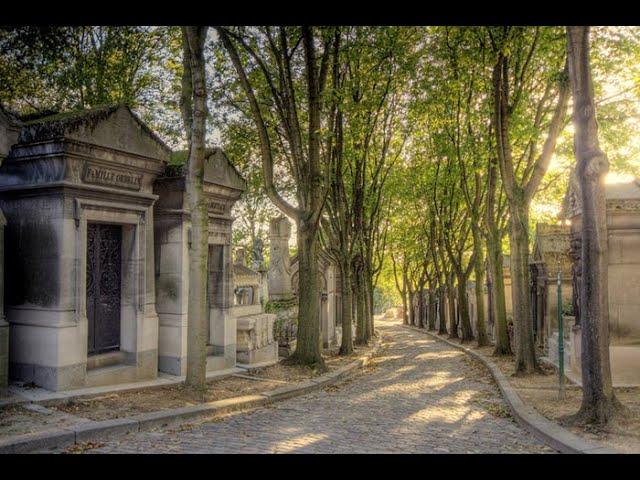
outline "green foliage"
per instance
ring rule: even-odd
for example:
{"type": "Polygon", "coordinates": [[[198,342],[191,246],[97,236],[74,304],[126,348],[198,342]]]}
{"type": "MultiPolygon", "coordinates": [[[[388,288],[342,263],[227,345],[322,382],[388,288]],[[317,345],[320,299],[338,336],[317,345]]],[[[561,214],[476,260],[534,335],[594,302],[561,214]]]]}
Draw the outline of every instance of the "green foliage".
{"type": "Polygon", "coordinates": [[[292,296],[292,297],[286,299],[274,300],[269,300],[265,305],[265,313],[276,313],[288,310],[298,306],[298,302],[297,297],[292,296]]]}

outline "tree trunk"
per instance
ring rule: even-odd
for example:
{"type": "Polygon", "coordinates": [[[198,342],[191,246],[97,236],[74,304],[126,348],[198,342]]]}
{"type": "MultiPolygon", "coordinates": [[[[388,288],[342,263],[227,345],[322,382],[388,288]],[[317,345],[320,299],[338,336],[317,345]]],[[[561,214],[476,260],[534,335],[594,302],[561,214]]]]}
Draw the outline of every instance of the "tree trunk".
{"type": "Polygon", "coordinates": [[[494,328],[495,344],[494,355],[511,355],[512,353],[509,339],[506,312],[505,290],[503,272],[503,258],[499,241],[491,236],[487,240],[487,254],[489,266],[491,270],[491,289],[493,313],[494,317],[494,328]]]}
{"type": "Polygon", "coordinates": [[[408,294],[409,310],[409,325],[414,326],[415,326],[415,293],[409,288],[408,294]]]}
{"type": "MultiPolygon", "coordinates": [[[[373,317],[372,300],[372,296],[371,291],[369,287],[369,283],[367,280],[367,275],[363,280],[363,286],[365,303],[364,307],[365,317],[365,335],[367,342],[373,337],[373,317]]],[[[365,273],[369,270],[365,268],[365,273]]]]}
{"type": "Polygon", "coordinates": [[[406,290],[405,290],[402,295],[403,311],[403,324],[405,325],[409,325],[408,310],[408,303],[407,296],[408,294],[406,290]]]}
{"type": "Polygon", "coordinates": [[[435,319],[436,313],[436,295],[433,289],[434,288],[430,288],[428,294],[428,310],[427,327],[429,331],[435,331],[436,329],[435,319]]]}
{"type": "Polygon", "coordinates": [[[480,236],[474,233],[474,244],[477,249],[474,266],[475,280],[475,293],[477,310],[476,315],[476,320],[477,340],[478,346],[485,346],[489,344],[486,325],[484,306],[484,259],[482,253],[481,255],[482,248],[480,244],[480,236]]]}
{"type": "Polygon", "coordinates": [[[444,286],[440,286],[438,290],[439,299],[438,302],[438,315],[439,319],[438,332],[440,334],[447,334],[446,320],[447,302],[446,288],[444,286]]]}
{"type": "Polygon", "coordinates": [[[373,338],[375,334],[374,325],[374,297],[373,276],[370,271],[369,268],[365,268],[366,275],[365,278],[365,284],[367,296],[367,331],[369,339],[373,338]]]}
{"type": "MultiPolygon", "coordinates": [[[[186,191],[190,210],[192,239],[189,251],[189,288],[187,318],[188,325],[187,338],[187,359],[186,384],[203,393],[206,387],[206,324],[208,320],[207,303],[208,214],[207,207],[203,192],[206,120],[207,112],[204,55],[203,51],[207,27],[183,27],[183,40],[187,45],[185,52],[185,76],[191,76],[191,88],[192,99],[184,98],[183,113],[189,134],[189,154],[186,184],[186,191]]],[[[188,79],[184,78],[184,83],[188,83],[188,79]]]]}
{"type": "Polygon", "coordinates": [[[447,299],[449,319],[449,338],[459,338],[458,331],[457,321],[456,317],[455,296],[454,283],[452,279],[450,279],[447,284],[447,291],[448,299],[447,299]]]}
{"type": "Polygon", "coordinates": [[[341,355],[350,355],[353,351],[352,324],[352,299],[351,276],[351,270],[348,262],[343,262],[341,265],[341,296],[342,332],[341,345],[339,353],[341,355]]]}
{"type": "Polygon", "coordinates": [[[357,313],[356,336],[356,345],[366,345],[368,340],[367,335],[367,329],[366,325],[367,321],[366,314],[366,297],[363,278],[364,279],[361,259],[357,259],[355,263],[354,273],[354,277],[356,300],[357,313]]]}
{"type": "Polygon", "coordinates": [[[589,27],[567,26],[569,66],[574,102],[573,122],[575,127],[574,144],[582,208],[582,246],[581,250],[582,270],[580,298],[580,308],[582,331],[582,350],[581,357],[583,393],[581,407],[576,417],[578,421],[603,425],[609,423],[617,412],[624,410],[615,395],[612,384],[609,353],[608,257],[606,205],[604,182],[608,167],[608,159],[599,146],[589,55],[589,27]]]}
{"type": "Polygon", "coordinates": [[[320,317],[320,306],[319,293],[321,289],[318,267],[318,249],[317,230],[314,226],[306,224],[305,221],[299,221],[297,237],[298,251],[298,299],[299,307],[296,349],[290,358],[292,362],[308,365],[316,365],[323,366],[324,362],[321,353],[320,317]]]}
{"type": "Polygon", "coordinates": [[[515,339],[515,349],[516,375],[531,374],[537,369],[537,362],[535,351],[531,313],[529,255],[528,208],[524,201],[515,200],[510,203],[510,235],[511,255],[510,260],[511,268],[513,316],[515,339]]]}
{"type": "Polygon", "coordinates": [[[462,336],[461,339],[462,343],[472,341],[474,337],[469,314],[468,301],[466,287],[466,279],[463,274],[458,277],[457,287],[458,299],[458,309],[462,336]]]}

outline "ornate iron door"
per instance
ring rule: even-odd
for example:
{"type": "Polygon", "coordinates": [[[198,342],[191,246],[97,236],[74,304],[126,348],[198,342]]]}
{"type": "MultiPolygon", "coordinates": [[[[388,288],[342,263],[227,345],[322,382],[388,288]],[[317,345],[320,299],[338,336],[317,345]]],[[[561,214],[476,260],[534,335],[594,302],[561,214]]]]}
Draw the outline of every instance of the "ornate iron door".
{"type": "Polygon", "coordinates": [[[88,354],[96,354],[119,349],[120,345],[121,276],[121,251],[122,231],[121,226],[89,223],[87,227],[87,288],[88,354]]]}

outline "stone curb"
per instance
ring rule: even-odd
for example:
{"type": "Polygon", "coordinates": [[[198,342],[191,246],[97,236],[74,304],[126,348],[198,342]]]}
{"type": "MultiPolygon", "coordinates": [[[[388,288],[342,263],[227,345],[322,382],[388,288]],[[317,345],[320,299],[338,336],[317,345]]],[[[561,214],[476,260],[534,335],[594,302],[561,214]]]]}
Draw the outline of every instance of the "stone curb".
{"type": "Polygon", "coordinates": [[[462,345],[457,344],[418,327],[403,325],[407,329],[422,333],[463,351],[481,362],[491,373],[499,387],[514,417],[521,426],[547,444],[562,453],[591,453],[614,454],[619,452],[605,446],[586,441],[568,430],[549,420],[540,414],[532,407],[526,405],[509,383],[502,371],[492,362],[480,354],[462,345]]]}
{"type": "Polygon", "coordinates": [[[253,395],[240,396],[199,405],[146,413],[129,417],[98,421],[92,421],[61,429],[27,434],[0,440],[0,454],[19,453],[27,453],[37,450],[60,448],[91,441],[101,441],[110,440],[128,434],[181,423],[186,420],[208,415],[222,415],[236,411],[260,407],[278,401],[306,394],[333,384],[358,368],[364,367],[379,350],[382,344],[381,340],[376,340],[371,351],[362,357],[332,372],[316,378],[281,387],[271,391],[253,395]]]}

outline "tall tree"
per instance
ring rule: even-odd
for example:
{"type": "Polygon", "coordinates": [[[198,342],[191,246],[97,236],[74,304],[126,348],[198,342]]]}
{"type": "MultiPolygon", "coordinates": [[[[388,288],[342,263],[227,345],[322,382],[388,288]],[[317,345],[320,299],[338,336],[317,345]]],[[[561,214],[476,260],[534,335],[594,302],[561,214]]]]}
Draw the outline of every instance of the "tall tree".
{"type": "Polygon", "coordinates": [[[529,291],[529,208],[532,200],[548,167],[564,122],[569,94],[569,86],[566,77],[566,65],[563,73],[553,72],[560,57],[553,55],[553,32],[541,27],[504,27],[487,29],[497,58],[493,71],[494,130],[496,138],[496,150],[502,181],[508,201],[510,220],[510,232],[512,295],[515,334],[516,374],[530,374],[537,368],[531,314],[531,301],[529,291]],[[519,156],[514,155],[514,124],[521,127],[525,125],[532,133],[519,135],[525,145],[519,156]],[[547,133],[541,150],[538,154],[538,139],[542,134],[544,121],[548,121],[547,133]],[[547,113],[555,96],[556,104],[549,120],[547,113]],[[547,69],[547,79],[539,76],[547,69]],[[534,105],[533,112],[529,106],[534,105]]]}
{"type": "Polygon", "coordinates": [[[334,131],[329,125],[325,97],[327,93],[327,77],[330,72],[332,47],[336,39],[331,28],[302,27],[278,27],[277,32],[270,27],[235,28],[215,27],[233,65],[250,106],[251,115],[258,133],[266,191],[271,201],[286,215],[295,220],[297,227],[299,273],[298,299],[299,305],[297,348],[291,357],[292,363],[324,365],[321,350],[320,325],[320,280],[318,272],[319,248],[318,234],[320,221],[330,182],[331,164],[323,141],[325,131],[334,131]],[[281,160],[287,163],[296,185],[297,207],[285,199],[278,190],[274,181],[274,164],[280,152],[281,160]],[[272,146],[280,142],[279,152],[272,146]],[[306,113],[306,122],[301,116],[301,111],[306,113]]]}
{"type": "Polygon", "coordinates": [[[187,339],[187,361],[186,384],[204,393],[206,385],[206,324],[208,320],[207,309],[208,218],[208,212],[203,190],[206,132],[207,104],[207,93],[205,75],[204,45],[208,28],[187,26],[182,28],[184,71],[183,75],[181,107],[188,138],[189,153],[187,166],[186,189],[190,211],[192,240],[189,251],[189,291],[187,320],[188,324],[187,339]]]}
{"type": "Polygon", "coordinates": [[[609,351],[608,257],[608,245],[604,180],[609,168],[609,162],[604,152],[600,149],[589,54],[589,26],[567,26],[567,43],[569,70],[573,95],[574,146],[582,212],[581,221],[581,253],[582,275],[580,297],[580,306],[582,331],[581,356],[583,394],[581,406],[576,418],[580,422],[606,425],[622,407],[615,395],[612,384],[609,351]]]}

